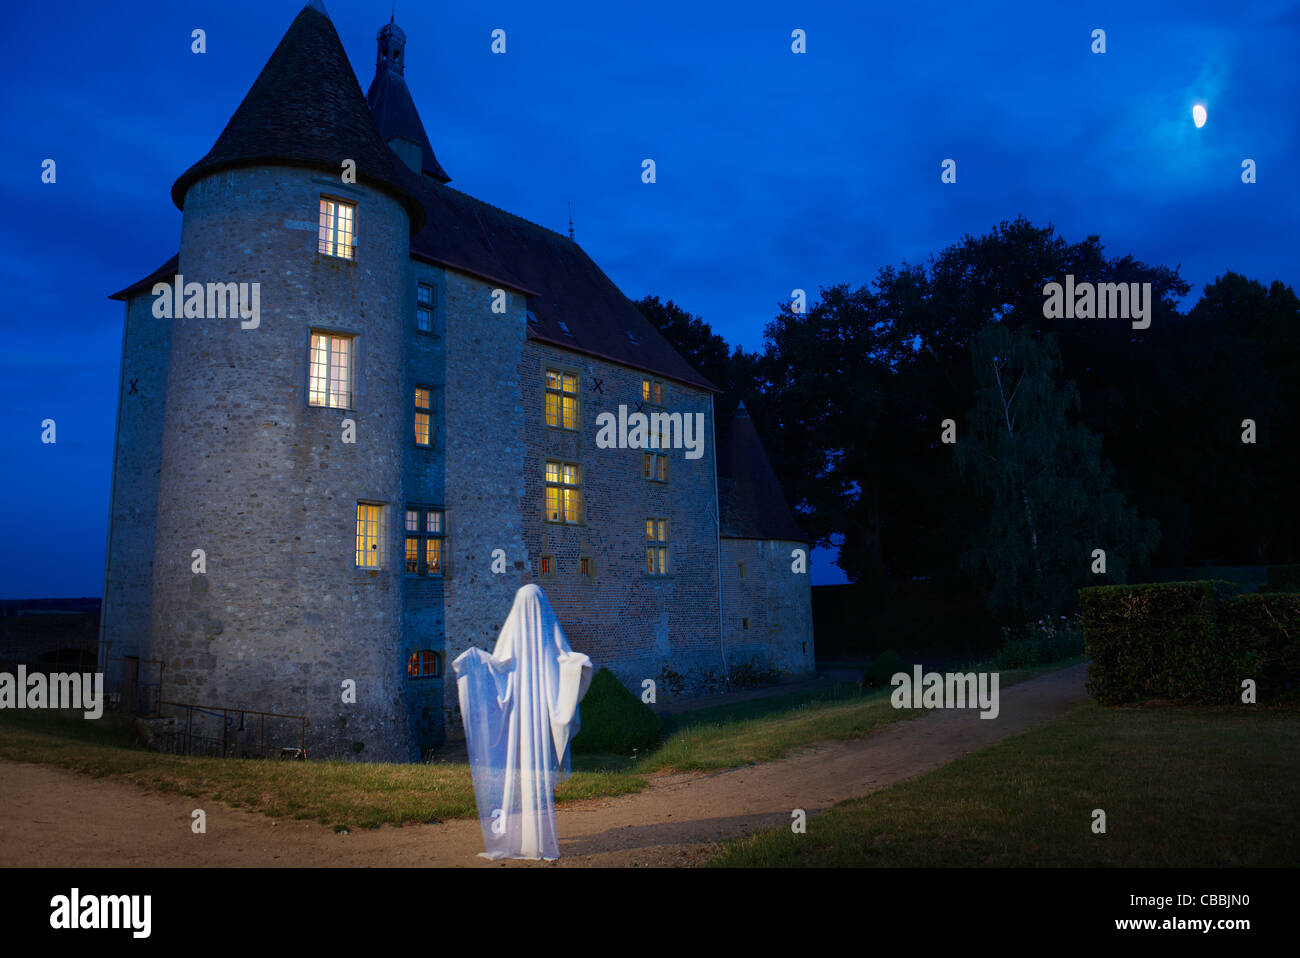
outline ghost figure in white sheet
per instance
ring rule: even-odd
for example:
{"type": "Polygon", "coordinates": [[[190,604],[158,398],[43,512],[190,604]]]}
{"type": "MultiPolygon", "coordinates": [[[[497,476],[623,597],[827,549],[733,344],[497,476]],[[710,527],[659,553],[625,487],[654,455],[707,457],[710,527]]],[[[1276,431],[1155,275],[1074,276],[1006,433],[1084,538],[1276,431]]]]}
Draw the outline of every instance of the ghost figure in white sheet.
{"type": "Polygon", "coordinates": [[[579,703],[591,682],[592,668],[589,657],[572,651],[545,594],[533,583],[520,587],[492,654],[473,646],[453,661],[474,786],[487,858],[558,859],[559,852],[554,813],[554,786],[568,777],[570,768],[569,744],[580,728],[579,703]]]}

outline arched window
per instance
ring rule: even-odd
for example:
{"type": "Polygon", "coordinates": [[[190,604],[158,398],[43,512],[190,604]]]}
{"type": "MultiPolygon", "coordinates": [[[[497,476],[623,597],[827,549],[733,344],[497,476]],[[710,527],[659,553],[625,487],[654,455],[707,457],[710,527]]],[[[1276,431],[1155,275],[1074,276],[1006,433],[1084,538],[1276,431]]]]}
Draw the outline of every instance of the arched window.
{"type": "Polygon", "coordinates": [[[438,677],[442,675],[442,669],[441,664],[442,656],[437,652],[429,650],[421,650],[413,653],[408,660],[408,678],[415,678],[438,677]]]}

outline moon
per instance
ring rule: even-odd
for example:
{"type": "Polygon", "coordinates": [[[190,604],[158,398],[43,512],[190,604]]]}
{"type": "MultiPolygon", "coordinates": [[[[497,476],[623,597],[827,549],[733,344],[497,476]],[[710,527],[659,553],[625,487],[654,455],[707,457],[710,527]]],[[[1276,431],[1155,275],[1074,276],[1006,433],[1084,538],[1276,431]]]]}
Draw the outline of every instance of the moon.
{"type": "Polygon", "coordinates": [[[1203,127],[1207,120],[1207,112],[1205,107],[1201,104],[1195,104],[1192,109],[1192,114],[1195,125],[1198,129],[1203,127]]]}

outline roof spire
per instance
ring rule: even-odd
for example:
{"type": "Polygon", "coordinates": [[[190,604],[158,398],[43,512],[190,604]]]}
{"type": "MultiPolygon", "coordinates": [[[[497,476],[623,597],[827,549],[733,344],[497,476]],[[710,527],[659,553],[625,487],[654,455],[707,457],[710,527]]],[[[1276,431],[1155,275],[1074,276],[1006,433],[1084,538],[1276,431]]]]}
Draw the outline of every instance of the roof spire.
{"type": "Polygon", "coordinates": [[[569,219],[568,230],[571,242],[574,238],[574,228],[572,216],[572,206],[571,201],[568,201],[569,219]]]}
{"type": "Polygon", "coordinates": [[[382,26],[377,35],[377,58],[375,74],[366,97],[382,138],[411,170],[445,184],[450,178],[439,164],[404,78],[404,70],[406,35],[391,17],[389,24],[382,26]]]}
{"type": "Polygon", "coordinates": [[[377,36],[377,59],[376,68],[377,72],[385,67],[397,75],[402,75],[404,68],[404,50],[406,39],[404,31],[395,24],[395,2],[394,4],[394,15],[390,19],[390,23],[381,28],[377,36]]]}
{"type": "Polygon", "coordinates": [[[328,18],[329,16],[328,12],[325,8],[323,0],[308,0],[306,6],[315,10],[328,18]]]}

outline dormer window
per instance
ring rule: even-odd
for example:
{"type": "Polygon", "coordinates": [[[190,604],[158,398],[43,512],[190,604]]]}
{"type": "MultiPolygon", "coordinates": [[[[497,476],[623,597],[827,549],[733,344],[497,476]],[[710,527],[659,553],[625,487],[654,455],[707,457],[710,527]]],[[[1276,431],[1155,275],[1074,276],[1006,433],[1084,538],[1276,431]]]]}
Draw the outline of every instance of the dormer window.
{"type": "Polygon", "coordinates": [[[321,196],[318,238],[318,252],[339,258],[350,259],[355,258],[355,220],[356,204],[321,196]]]}

